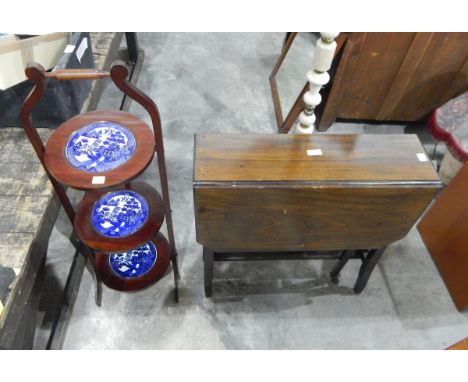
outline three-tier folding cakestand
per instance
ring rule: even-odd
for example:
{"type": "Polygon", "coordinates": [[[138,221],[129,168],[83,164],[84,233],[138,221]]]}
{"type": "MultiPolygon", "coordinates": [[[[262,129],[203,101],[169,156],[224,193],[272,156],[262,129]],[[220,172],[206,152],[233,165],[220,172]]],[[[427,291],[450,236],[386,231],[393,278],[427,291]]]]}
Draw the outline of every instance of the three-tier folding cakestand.
{"type": "Polygon", "coordinates": [[[30,64],[26,69],[26,76],[36,84],[22,106],[21,115],[23,126],[79,239],[82,252],[90,262],[96,278],[96,303],[101,306],[102,294],[101,281],[111,289],[122,291],[136,291],[149,287],[165,275],[171,262],[175,285],[175,301],[178,302],[178,284],[179,278],[167,179],[161,123],[157,106],[150,98],[127,80],[128,68],[124,62],[116,61],[111,66],[110,72],[87,69],[58,70],[54,72],[47,72],[38,64],[30,64]],[[80,114],[62,123],[50,137],[45,146],[31,120],[31,111],[43,94],[47,79],[70,80],[96,79],[110,77],[120,90],[138,103],[149,113],[152,123],[152,130],[142,120],[127,112],[112,110],[101,110],[80,114]],[[147,183],[133,180],[149,166],[156,152],[162,195],[147,183]],[[86,191],[76,211],[66,193],[65,186],[86,191]],[[167,227],[168,241],[160,231],[164,219],[167,227]]]}

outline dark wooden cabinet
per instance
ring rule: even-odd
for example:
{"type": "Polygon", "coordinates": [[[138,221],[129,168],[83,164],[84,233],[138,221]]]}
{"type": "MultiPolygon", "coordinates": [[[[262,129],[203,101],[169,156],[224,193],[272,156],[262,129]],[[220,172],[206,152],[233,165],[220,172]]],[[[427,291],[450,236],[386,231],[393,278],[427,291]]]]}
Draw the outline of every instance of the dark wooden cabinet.
{"type": "Polygon", "coordinates": [[[430,112],[466,90],[468,86],[468,33],[368,33],[354,32],[346,34],[346,40],[341,53],[337,55],[331,88],[324,103],[319,125],[320,130],[326,130],[338,118],[365,120],[394,121],[418,121],[425,120],[430,112]]]}
{"type": "Polygon", "coordinates": [[[197,241],[216,252],[237,251],[285,251],[381,248],[404,237],[431,200],[440,186],[440,181],[417,137],[413,135],[263,135],[204,134],[196,136],[195,147],[194,191],[197,241]]]}

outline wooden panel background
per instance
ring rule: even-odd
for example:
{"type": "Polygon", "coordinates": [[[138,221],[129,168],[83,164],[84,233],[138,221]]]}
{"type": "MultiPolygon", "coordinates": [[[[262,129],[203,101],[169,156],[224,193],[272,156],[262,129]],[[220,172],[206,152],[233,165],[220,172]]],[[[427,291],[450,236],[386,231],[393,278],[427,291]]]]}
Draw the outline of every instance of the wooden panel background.
{"type": "Polygon", "coordinates": [[[349,33],[342,58],[339,64],[320,124],[320,131],[328,128],[336,118],[402,121],[415,121],[424,120],[431,111],[468,89],[468,33],[358,33],[349,33]]]}

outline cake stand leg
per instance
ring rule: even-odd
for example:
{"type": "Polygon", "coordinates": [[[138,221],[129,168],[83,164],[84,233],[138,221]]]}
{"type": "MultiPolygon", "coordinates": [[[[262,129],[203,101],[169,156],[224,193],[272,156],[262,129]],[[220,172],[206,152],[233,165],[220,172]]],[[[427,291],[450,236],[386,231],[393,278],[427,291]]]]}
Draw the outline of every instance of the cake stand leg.
{"type": "Polygon", "coordinates": [[[96,283],[96,287],[95,296],[96,305],[100,307],[102,302],[102,282],[99,276],[96,271],[95,266],[95,257],[94,252],[81,241],[76,234],[77,233],[73,230],[69,238],[70,241],[75,248],[81,256],[84,256],[85,261],[85,265],[88,270],[92,275],[96,283]]]}
{"type": "Polygon", "coordinates": [[[96,271],[95,264],[95,256],[93,251],[88,247],[82,243],[81,243],[80,247],[86,259],[87,268],[94,277],[96,283],[95,298],[95,302],[97,306],[101,307],[102,303],[102,283],[101,279],[99,275],[96,271]]]}

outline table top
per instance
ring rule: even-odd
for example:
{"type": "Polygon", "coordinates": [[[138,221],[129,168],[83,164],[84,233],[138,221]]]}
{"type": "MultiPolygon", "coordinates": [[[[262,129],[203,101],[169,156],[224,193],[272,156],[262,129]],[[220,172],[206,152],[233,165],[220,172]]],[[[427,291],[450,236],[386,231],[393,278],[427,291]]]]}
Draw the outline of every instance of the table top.
{"type": "Polygon", "coordinates": [[[200,134],[195,136],[195,156],[194,179],[195,184],[201,184],[205,182],[274,182],[328,183],[353,182],[376,183],[403,183],[407,182],[440,183],[439,178],[417,136],[412,134],[388,135],[313,134],[308,135],[268,134],[200,134]]]}

